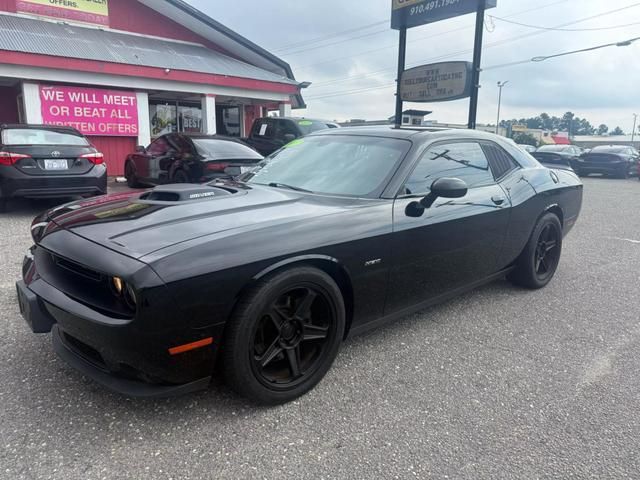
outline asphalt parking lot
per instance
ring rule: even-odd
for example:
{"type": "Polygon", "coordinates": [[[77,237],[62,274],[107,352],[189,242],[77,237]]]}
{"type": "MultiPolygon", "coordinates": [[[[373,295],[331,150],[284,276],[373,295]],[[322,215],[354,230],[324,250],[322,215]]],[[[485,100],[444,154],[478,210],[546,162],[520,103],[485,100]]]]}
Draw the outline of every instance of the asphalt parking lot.
{"type": "Polygon", "coordinates": [[[638,478],[640,470],[640,378],[640,181],[585,178],[585,204],[580,221],[566,240],[558,275],[546,290],[531,292],[498,282],[345,343],[333,369],[317,389],[294,403],[274,408],[254,407],[217,384],[204,393],[161,401],[134,401],[105,391],[66,366],[52,351],[49,336],[33,336],[20,318],[13,284],[18,278],[23,253],[30,246],[29,223],[50,202],[15,202],[13,213],[0,215],[0,331],[3,341],[0,351],[0,477],[9,479],[310,478],[492,478],[638,478]]]}

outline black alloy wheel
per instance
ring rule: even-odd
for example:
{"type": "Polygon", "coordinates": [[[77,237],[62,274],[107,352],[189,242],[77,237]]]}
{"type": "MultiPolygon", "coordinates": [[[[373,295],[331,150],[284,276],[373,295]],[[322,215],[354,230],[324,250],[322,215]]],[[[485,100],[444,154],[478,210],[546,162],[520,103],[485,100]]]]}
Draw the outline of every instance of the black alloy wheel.
{"type": "Polygon", "coordinates": [[[308,267],[300,267],[281,272],[259,282],[242,299],[228,325],[223,346],[223,366],[227,382],[239,393],[259,403],[268,404],[280,404],[294,399],[310,390],[324,377],[336,356],[343,337],[345,324],[344,305],[340,290],[330,276],[319,270],[308,267]]]}
{"type": "Polygon", "coordinates": [[[255,374],[264,385],[274,388],[290,388],[303,380],[305,376],[317,369],[335,331],[335,323],[331,309],[326,300],[316,288],[310,286],[296,288],[286,291],[270,305],[256,324],[253,342],[253,366],[255,374]]]}
{"type": "Polygon", "coordinates": [[[509,280],[518,285],[532,289],[542,288],[548,284],[554,276],[560,261],[562,248],[562,227],[558,216],[550,212],[543,215],[539,220],[525,248],[516,262],[513,270],[509,275],[509,280]]]}
{"type": "Polygon", "coordinates": [[[560,240],[561,234],[553,223],[547,223],[540,234],[536,247],[534,259],[535,265],[535,271],[540,281],[545,281],[549,276],[554,274],[559,262],[560,254],[560,240]]]}
{"type": "Polygon", "coordinates": [[[128,188],[140,188],[141,186],[137,179],[134,168],[131,162],[127,162],[125,165],[125,177],[128,188]]]}

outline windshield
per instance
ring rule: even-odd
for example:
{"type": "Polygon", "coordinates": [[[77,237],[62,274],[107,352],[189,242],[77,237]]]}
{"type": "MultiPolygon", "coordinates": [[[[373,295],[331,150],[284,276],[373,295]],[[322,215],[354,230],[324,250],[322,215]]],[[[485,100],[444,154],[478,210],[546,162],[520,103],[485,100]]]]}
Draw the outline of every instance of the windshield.
{"type": "Polygon", "coordinates": [[[259,153],[245,145],[233,141],[214,139],[194,138],[193,142],[199,154],[212,160],[254,160],[259,161],[263,158],[259,153]]]}
{"type": "Polygon", "coordinates": [[[305,136],[313,132],[326,129],[330,128],[326,123],[318,121],[302,119],[297,121],[298,126],[301,131],[303,136],[305,136]]]}
{"type": "Polygon", "coordinates": [[[2,143],[5,145],[57,145],[80,146],[89,146],[89,142],[85,137],[64,132],[66,133],[56,131],[40,129],[7,129],[2,132],[2,143]]]}
{"type": "Polygon", "coordinates": [[[310,137],[296,140],[268,158],[267,164],[252,177],[248,183],[265,185],[276,184],[296,189],[301,189],[319,193],[355,196],[368,196],[382,187],[395,170],[396,166],[410,148],[411,142],[396,139],[360,136],[330,135],[310,137]]]}

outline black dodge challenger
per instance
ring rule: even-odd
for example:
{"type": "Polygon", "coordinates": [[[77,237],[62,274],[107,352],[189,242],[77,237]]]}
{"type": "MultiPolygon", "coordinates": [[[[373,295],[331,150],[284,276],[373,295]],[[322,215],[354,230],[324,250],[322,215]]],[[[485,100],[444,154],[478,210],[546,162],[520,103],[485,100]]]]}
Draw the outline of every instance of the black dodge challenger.
{"type": "Polygon", "coordinates": [[[203,389],[209,384],[217,360],[231,387],[257,402],[272,404],[289,401],[312,389],[328,371],[343,339],[503,276],[526,288],[542,288],[552,279],[559,263],[563,239],[578,219],[582,201],[582,184],[572,171],[547,169],[510,141],[497,136],[466,130],[436,132],[371,128],[322,131],[293,142],[270,157],[261,168],[242,181],[169,185],[140,193],[122,194],[60,206],[36,218],[31,229],[35,244],[24,259],[23,278],[17,285],[20,308],[35,333],[52,332],[54,349],[68,363],[106,387],[131,396],[163,396],[203,389]]]}

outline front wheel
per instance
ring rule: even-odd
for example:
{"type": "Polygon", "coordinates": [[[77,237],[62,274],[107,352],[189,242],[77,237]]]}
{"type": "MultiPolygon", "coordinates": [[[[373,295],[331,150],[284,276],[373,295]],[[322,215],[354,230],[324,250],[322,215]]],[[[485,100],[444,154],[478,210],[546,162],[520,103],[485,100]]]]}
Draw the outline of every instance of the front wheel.
{"type": "Polygon", "coordinates": [[[262,280],[245,295],[238,305],[228,326],[223,347],[223,361],[226,380],[231,387],[239,393],[258,403],[267,404],[281,404],[299,397],[317,385],[330,368],[338,352],[345,329],[345,308],[340,290],[330,276],[315,268],[301,267],[281,272],[262,280]]]}
{"type": "Polygon", "coordinates": [[[515,268],[508,277],[512,282],[525,288],[536,289],[545,287],[551,280],[555,274],[560,260],[562,247],[562,227],[560,221],[554,213],[546,213],[539,220],[524,250],[516,262],[515,268]]]}
{"type": "Polygon", "coordinates": [[[135,169],[131,162],[127,162],[125,166],[125,176],[126,182],[128,187],[133,189],[137,188],[141,188],[142,186],[137,179],[135,169]]]}

